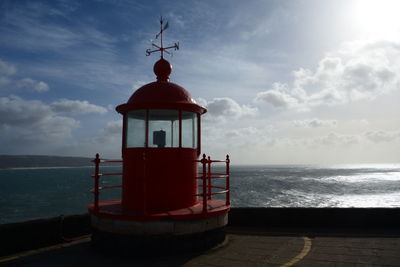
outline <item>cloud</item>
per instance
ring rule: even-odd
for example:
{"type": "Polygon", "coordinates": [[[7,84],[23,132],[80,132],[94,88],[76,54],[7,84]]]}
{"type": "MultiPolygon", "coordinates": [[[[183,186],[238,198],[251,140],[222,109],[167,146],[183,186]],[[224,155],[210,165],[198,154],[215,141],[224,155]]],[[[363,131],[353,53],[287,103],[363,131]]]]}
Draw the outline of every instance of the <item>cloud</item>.
{"type": "Polygon", "coordinates": [[[86,139],[78,140],[75,143],[66,145],[62,150],[66,152],[71,155],[79,155],[94,156],[95,153],[99,153],[102,158],[110,158],[119,159],[121,156],[122,124],[122,120],[116,120],[114,121],[109,121],[104,124],[102,129],[100,125],[98,132],[96,130],[96,134],[86,139]]]}
{"type": "Polygon", "coordinates": [[[122,121],[120,120],[116,120],[118,121],[111,121],[107,123],[105,129],[104,127],[103,135],[109,137],[116,137],[114,136],[120,137],[122,132],[122,121]]]}
{"type": "Polygon", "coordinates": [[[49,87],[45,82],[41,81],[37,81],[30,78],[25,78],[16,82],[16,87],[19,88],[27,89],[31,91],[40,92],[45,92],[49,90],[49,87]]]}
{"type": "Polygon", "coordinates": [[[200,98],[195,99],[196,103],[201,106],[204,107],[208,106],[207,105],[207,100],[203,98],[199,97],[200,98]]]}
{"type": "Polygon", "coordinates": [[[332,132],[327,135],[309,139],[307,142],[312,145],[343,145],[341,146],[360,144],[367,144],[364,142],[369,141],[375,143],[392,142],[400,139],[400,131],[390,131],[378,130],[376,131],[369,131],[364,133],[358,134],[341,134],[332,132]]]}
{"type": "Polygon", "coordinates": [[[11,75],[15,74],[17,70],[15,66],[15,65],[12,64],[7,62],[0,59],[0,75],[10,76],[11,75]]]}
{"type": "Polygon", "coordinates": [[[274,107],[283,108],[291,108],[299,110],[309,110],[315,107],[326,105],[341,105],[364,99],[374,99],[380,95],[389,93],[400,89],[400,43],[395,41],[360,42],[346,43],[338,50],[325,56],[320,61],[315,70],[304,69],[302,68],[293,72],[293,81],[291,85],[284,83],[274,83],[271,89],[258,93],[255,98],[255,102],[268,104],[274,107]]]}
{"type": "Polygon", "coordinates": [[[64,16],[64,19],[70,19],[70,16],[65,17],[67,9],[63,6],[63,10],[56,8],[54,4],[51,6],[41,3],[32,3],[24,4],[8,10],[6,27],[14,29],[12,31],[8,30],[3,30],[4,38],[0,39],[0,43],[11,46],[15,46],[21,49],[38,50],[54,50],[67,49],[85,43],[89,43],[93,46],[107,48],[117,40],[93,27],[95,23],[85,24],[80,24],[78,19],[71,20],[68,27],[60,24],[54,23],[54,16],[64,16]]]}
{"type": "Polygon", "coordinates": [[[184,28],[185,26],[185,21],[182,15],[177,14],[173,12],[169,12],[166,17],[171,21],[172,21],[174,26],[176,25],[177,26],[181,28],[184,28]]]}
{"type": "Polygon", "coordinates": [[[79,126],[79,121],[71,118],[60,116],[53,112],[51,108],[43,102],[35,100],[25,100],[17,96],[0,97],[0,127],[2,130],[0,136],[3,151],[18,151],[19,147],[23,152],[34,148],[30,146],[41,146],[45,145],[46,148],[70,138],[73,130],[79,126]]]}
{"type": "Polygon", "coordinates": [[[250,146],[255,146],[258,144],[264,143],[265,140],[270,140],[272,135],[276,130],[274,126],[270,125],[265,126],[263,125],[242,127],[242,126],[235,124],[234,127],[215,127],[215,125],[205,124],[202,128],[202,134],[203,138],[207,140],[205,143],[211,143],[214,145],[220,145],[226,147],[236,147],[242,144],[247,144],[245,145],[253,144],[250,146]]]}
{"type": "MultiPolygon", "coordinates": [[[[52,3],[34,2],[13,5],[7,10],[7,17],[0,26],[1,37],[0,46],[21,53],[46,55],[40,61],[30,60],[28,64],[21,64],[24,73],[31,73],[28,77],[35,79],[39,77],[50,77],[54,80],[61,81],[60,85],[65,84],[73,85],[77,88],[88,88],[98,90],[104,87],[119,90],[128,87],[132,80],[132,72],[136,72],[142,64],[133,65],[120,58],[121,46],[132,39],[132,33],[124,33],[126,29],[116,32],[110,31],[101,26],[101,18],[97,16],[79,16],[67,6],[81,5],[79,4],[65,4],[57,1],[52,3]]],[[[83,12],[80,8],[76,12],[83,12]]],[[[129,22],[135,24],[131,19],[129,22]]],[[[140,61],[140,56],[136,59],[140,61]]],[[[142,76],[138,74],[136,78],[142,76]]],[[[130,29],[133,27],[126,26],[130,29]]]]}
{"type": "Polygon", "coordinates": [[[240,138],[252,136],[259,134],[260,130],[254,127],[244,127],[246,128],[241,128],[237,129],[229,130],[225,132],[225,137],[230,138],[240,138]]]}
{"type": "Polygon", "coordinates": [[[41,120],[45,117],[51,115],[52,113],[49,107],[40,101],[32,100],[28,101],[21,98],[17,96],[11,96],[7,97],[0,97],[0,123],[8,125],[21,125],[21,126],[25,123],[35,123],[41,120]]]}
{"type": "Polygon", "coordinates": [[[17,88],[35,92],[45,92],[49,90],[49,88],[48,84],[42,81],[37,81],[33,79],[29,78],[25,78],[18,80],[12,79],[8,77],[15,74],[17,70],[15,66],[15,65],[0,59],[0,87],[9,86],[13,89],[17,88]]]}
{"type": "Polygon", "coordinates": [[[291,94],[284,92],[287,91],[286,85],[278,83],[274,83],[273,85],[273,89],[258,93],[255,99],[253,100],[257,103],[266,103],[278,108],[284,108],[293,107],[298,105],[298,100],[290,95],[291,94]]]}
{"type": "Polygon", "coordinates": [[[358,135],[344,134],[340,134],[333,132],[332,132],[327,135],[313,138],[305,141],[310,144],[308,145],[317,146],[321,146],[319,145],[328,146],[342,146],[355,145],[360,143],[362,138],[358,135]]]}
{"type": "Polygon", "coordinates": [[[50,104],[50,108],[55,112],[62,113],[67,113],[75,115],[82,114],[92,113],[96,113],[103,114],[107,112],[107,109],[103,107],[97,105],[91,104],[87,101],[73,100],[64,99],[60,99],[60,100],[54,102],[50,104]]]}
{"type": "Polygon", "coordinates": [[[251,5],[244,5],[240,6],[239,11],[235,14],[227,19],[228,23],[229,30],[237,32],[237,35],[246,41],[253,40],[262,40],[267,36],[277,31],[286,22],[294,19],[294,17],[291,13],[288,8],[284,8],[284,5],[280,6],[269,3],[269,7],[267,10],[263,8],[258,9],[251,5]]]}
{"type": "Polygon", "coordinates": [[[88,144],[90,148],[98,147],[107,148],[108,151],[115,150],[117,147],[117,151],[120,149],[122,137],[122,120],[115,120],[111,121],[107,121],[103,129],[99,130],[97,135],[90,138],[90,140],[84,140],[84,142],[79,146],[84,146],[88,144]],[[87,144],[82,144],[85,143],[87,144]]]}
{"type": "Polygon", "coordinates": [[[363,134],[369,141],[376,143],[385,142],[390,142],[392,141],[400,138],[400,131],[388,131],[378,130],[376,131],[369,131],[363,134]]]}
{"type": "Polygon", "coordinates": [[[214,98],[212,101],[208,102],[203,99],[198,100],[199,103],[207,108],[208,112],[207,112],[210,117],[220,119],[238,118],[247,115],[253,115],[257,113],[257,109],[246,105],[240,105],[232,99],[227,97],[221,98],[214,98]]]}
{"type": "MultiPolygon", "coordinates": [[[[80,121],[70,117],[60,115],[60,113],[79,114],[92,112],[99,113],[104,113],[104,108],[90,104],[86,101],[75,101],[62,99],[51,104],[47,104],[38,100],[27,100],[20,97],[11,95],[7,97],[0,97],[0,142],[2,145],[0,148],[0,153],[28,153],[50,154],[62,152],[67,154],[71,151],[78,155],[86,149],[88,151],[94,148],[90,140],[86,140],[87,145],[85,146],[78,140],[72,139],[74,130],[80,127],[80,121]],[[73,146],[76,145],[76,150],[72,151],[73,146]]],[[[106,126],[103,131],[99,131],[99,137],[91,138],[97,140],[95,144],[98,146],[109,140],[114,140],[113,144],[120,142],[121,129],[117,122],[109,122],[106,126]]]]}
{"type": "Polygon", "coordinates": [[[0,87],[6,86],[6,85],[10,84],[11,80],[6,77],[1,77],[0,75],[0,87]]]}
{"type": "Polygon", "coordinates": [[[4,61],[0,59],[0,87],[3,87],[10,84],[12,82],[8,76],[14,75],[16,72],[17,71],[16,67],[12,64],[8,62],[4,61]]]}
{"type": "Polygon", "coordinates": [[[336,127],[337,125],[337,121],[335,120],[322,120],[315,118],[312,119],[298,120],[293,121],[293,125],[297,127],[306,128],[311,128],[330,127],[336,127]]]}

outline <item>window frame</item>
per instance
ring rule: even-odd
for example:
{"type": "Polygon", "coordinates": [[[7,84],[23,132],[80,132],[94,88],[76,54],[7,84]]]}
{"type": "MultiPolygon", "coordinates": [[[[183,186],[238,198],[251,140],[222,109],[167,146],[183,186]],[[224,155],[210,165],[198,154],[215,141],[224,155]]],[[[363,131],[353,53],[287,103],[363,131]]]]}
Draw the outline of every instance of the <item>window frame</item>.
{"type": "Polygon", "coordinates": [[[124,115],[123,120],[123,136],[122,145],[124,149],[139,148],[152,148],[163,149],[161,148],[149,146],[149,136],[150,132],[149,125],[150,119],[149,121],[150,114],[149,116],[151,110],[173,110],[178,111],[179,130],[178,137],[178,141],[179,145],[175,147],[164,147],[167,148],[183,148],[196,149],[200,154],[201,146],[201,114],[191,111],[179,109],[157,108],[153,108],[151,109],[147,108],[145,109],[136,109],[130,110],[124,115]],[[129,125],[129,112],[134,111],[138,111],[143,110],[145,113],[145,139],[144,146],[140,147],[128,147],[129,125]],[[192,134],[192,139],[197,141],[194,147],[183,147],[183,134],[184,136],[183,129],[182,117],[183,112],[188,112],[193,113],[195,118],[197,122],[192,122],[197,124],[197,129],[193,129],[192,134]]]}

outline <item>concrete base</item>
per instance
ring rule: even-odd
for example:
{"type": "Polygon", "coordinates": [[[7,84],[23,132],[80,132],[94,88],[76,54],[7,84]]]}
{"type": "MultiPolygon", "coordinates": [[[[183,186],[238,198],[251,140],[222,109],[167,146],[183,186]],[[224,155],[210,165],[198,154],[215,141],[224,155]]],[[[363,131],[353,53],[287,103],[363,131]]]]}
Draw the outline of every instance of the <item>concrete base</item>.
{"type": "Polygon", "coordinates": [[[228,222],[228,213],[218,215],[200,219],[186,220],[173,220],[169,219],[157,221],[137,221],[121,220],[91,216],[92,225],[93,229],[92,240],[95,247],[102,250],[107,251],[111,250],[125,254],[152,254],[155,250],[159,253],[167,252],[165,253],[188,251],[197,251],[207,249],[217,245],[225,240],[225,227],[228,222]]]}
{"type": "Polygon", "coordinates": [[[91,215],[91,223],[93,228],[99,231],[120,234],[133,235],[148,236],[171,235],[181,235],[199,233],[212,230],[226,226],[228,222],[228,214],[226,213],[200,219],[186,220],[174,220],[168,219],[156,221],[143,221],[123,220],[98,217],[94,215],[91,215]]]}
{"type": "Polygon", "coordinates": [[[162,255],[172,255],[174,254],[198,252],[206,250],[221,244],[225,239],[225,227],[223,227],[207,231],[190,234],[178,235],[161,235],[157,236],[135,235],[125,235],[99,231],[94,228],[92,235],[92,243],[95,249],[96,249],[103,253],[126,256],[144,257],[162,255]]]}

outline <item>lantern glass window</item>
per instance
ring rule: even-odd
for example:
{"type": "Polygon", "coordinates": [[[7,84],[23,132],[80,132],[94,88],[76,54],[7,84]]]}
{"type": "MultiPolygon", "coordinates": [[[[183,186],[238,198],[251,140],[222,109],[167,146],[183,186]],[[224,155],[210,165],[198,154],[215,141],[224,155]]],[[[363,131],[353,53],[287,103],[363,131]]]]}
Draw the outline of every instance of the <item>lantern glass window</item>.
{"type": "Polygon", "coordinates": [[[177,110],[159,109],[153,109],[149,111],[149,133],[148,140],[149,140],[148,147],[157,147],[161,148],[166,147],[179,147],[179,113],[177,110]]]}
{"type": "Polygon", "coordinates": [[[126,141],[126,145],[128,148],[135,147],[145,147],[145,143],[146,123],[146,111],[144,110],[134,110],[127,113],[127,124],[126,141]]]}
{"type": "Polygon", "coordinates": [[[197,114],[192,112],[190,112],[182,111],[182,147],[191,148],[196,148],[197,146],[197,114]]]}

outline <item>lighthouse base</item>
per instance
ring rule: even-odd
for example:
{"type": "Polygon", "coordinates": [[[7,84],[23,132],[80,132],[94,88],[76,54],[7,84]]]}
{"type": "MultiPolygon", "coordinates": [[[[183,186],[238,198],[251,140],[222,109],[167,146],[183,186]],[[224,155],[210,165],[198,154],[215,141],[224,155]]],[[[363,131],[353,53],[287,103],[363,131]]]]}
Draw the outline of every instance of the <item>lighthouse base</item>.
{"type": "Polygon", "coordinates": [[[102,252],[111,253],[119,255],[133,255],[136,257],[147,256],[152,255],[153,258],[156,255],[167,255],[182,253],[189,253],[203,251],[214,247],[224,242],[225,238],[225,229],[224,227],[200,233],[172,236],[142,236],[138,235],[134,236],[111,233],[94,230],[92,236],[92,243],[96,249],[102,252]]]}
{"type": "Polygon", "coordinates": [[[211,248],[221,243],[225,240],[225,227],[228,221],[228,213],[217,215],[199,219],[191,220],[172,220],[150,221],[130,221],[96,217],[92,214],[92,223],[93,231],[92,240],[95,247],[101,250],[108,251],[112,251],[129,255],[133,254],[140,255],[152,254],[156,251],[160,254],[170,253],[191,252],[199,251],[211,248]]]}

